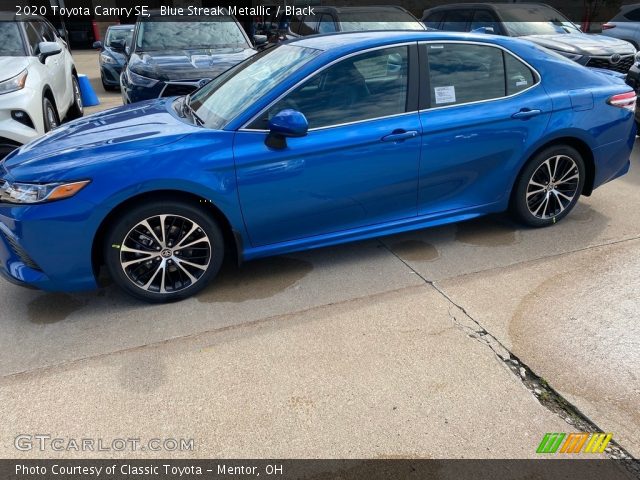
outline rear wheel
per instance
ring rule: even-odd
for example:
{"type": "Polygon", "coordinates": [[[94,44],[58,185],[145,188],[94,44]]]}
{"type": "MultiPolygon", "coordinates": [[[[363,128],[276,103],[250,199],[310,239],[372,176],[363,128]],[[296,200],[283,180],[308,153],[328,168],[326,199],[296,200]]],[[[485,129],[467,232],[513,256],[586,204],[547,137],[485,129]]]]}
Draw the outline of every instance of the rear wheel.
{"type": "Polygon", "coordinates": [[[68,111],[67,115],[67,119],[70,120],[76,119],[82,117],[84,112],[81,94],[79,83],[77,77],[73,74],[72,79],[73,102],[68,111]]]}
{"type": "Polygon", "coordinates": [[[158,201],[138,207],[118,218],[107,233],[104,248],[105,263],[110,274],[118,285],[133,296],[152,303],[161,303],[182,300],[200,291],[219,271],[224,255],[224,242],[221,230],[215,221],[198,207],[183,202],[158,201]]]}
{"type": "Polygon", "coordinates": [[[585,180],[585,169],[584,162],[578,151],[571,147],[558,145],[547,148],[531,159],[522,172],[517,182],[512,203],[513,210],[519,220],[528,225],[535,227],[542,227],[554,224],[563,218],[572,210],[581,194],[585,180]]]}
{"type": "Polygon", "coordinates": [[[55,107],[49,98],[43,96],[43,115],[44,131],[47,132],[59,126],[59,121],[57,112],[55,107]]]}

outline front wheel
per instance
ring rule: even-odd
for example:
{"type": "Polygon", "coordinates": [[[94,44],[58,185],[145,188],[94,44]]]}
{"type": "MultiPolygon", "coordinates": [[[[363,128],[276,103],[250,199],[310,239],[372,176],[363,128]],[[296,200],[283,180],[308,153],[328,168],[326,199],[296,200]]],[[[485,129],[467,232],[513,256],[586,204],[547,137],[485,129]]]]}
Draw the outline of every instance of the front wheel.
{"type": "Polygon", "coordinates": [[[81,93],[77,77],[74,74],[72,77],[72,88],[73,98],[72,103],[68,111],[67,116],[67,120],[73,120],[82,117],[84,113],[84,110],[81,93]]]}
{"type": "Polygon", "coordinates": [[[43,117],[44,133],[48,132],[58,127],[59,123],[58,115],[55,107],[51,101],[48,97],[43,97],[43,117]]]}
{"type": "Polygon", "coordinates": [[[520,221],[530,226],[537,227],[542,227],[554,224],[562,219],[572,210],[581,194],[585,180],[585,170],[584,161],[578,151],[571,147],[559,145],[547,148],[536,155],[528,162],[517,181],[512,202],[513,211],[520,221]]]}
{"type": "Polygon", "coordinates": [[[219,271],[224,255],[224,244],[222,232],[216,222],[199,207],[182,202],[160,201],[138,207],[119,217],[107,233],[104,248],[104,255],[106,266],[115,283],[134,297],[153,303],[161,303],[181,300],[193,295],[205,287],[219,271]]]}

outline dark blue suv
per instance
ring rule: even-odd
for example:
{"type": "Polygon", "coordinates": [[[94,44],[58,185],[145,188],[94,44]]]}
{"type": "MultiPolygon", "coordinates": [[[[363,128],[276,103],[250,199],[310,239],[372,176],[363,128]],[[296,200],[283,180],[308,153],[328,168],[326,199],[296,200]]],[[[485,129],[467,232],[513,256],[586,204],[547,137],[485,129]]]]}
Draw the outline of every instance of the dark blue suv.
{"type": "Polygon", "coordinates": [[[136,24],[132,42],[128,53],[129,59],[120,79],[123,100],[125,104],[161,97],[168,97],[189,94],[226,70],[256,53],[249,38],[237,20],[232,15],[206,18],[190,17],[190,21],[184,21],[185,17],[173,18],[152,13],[150,17],[140,18],[136,24]]]}
{"type": "Polygon", "coordinates": [[[126,58],[125,51],[127,46],[130,45],[134,28],[134,25],[115,25],[109,27],[105,35],[104,43],[100,41],[94,42],[93,47],[100,50],[99,57],[99,61],[102,85],[105,90],[117,90],[120,86],[120,77],[123,67],[126,62],[126,58]]]}

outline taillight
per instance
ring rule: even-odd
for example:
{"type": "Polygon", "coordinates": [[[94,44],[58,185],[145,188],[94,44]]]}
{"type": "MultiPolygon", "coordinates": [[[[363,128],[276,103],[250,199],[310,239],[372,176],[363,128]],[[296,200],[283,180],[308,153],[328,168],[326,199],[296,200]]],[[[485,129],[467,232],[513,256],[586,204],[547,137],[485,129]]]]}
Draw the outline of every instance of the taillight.
{"type": "Polygon", "coordinates": [[[604,23],[601,28],[604,30],[615,28],[617,26],[614,24],[608,23],[604,23]]]}
{"type": "Polygon", "coordinates": [[[631,91],[633,92],[628,92],[611,96],[607,101],[609,105],[617,107],[626,109],[631,111],[635,111],[636,101],[637,97],[635,92],[631,91]]]}

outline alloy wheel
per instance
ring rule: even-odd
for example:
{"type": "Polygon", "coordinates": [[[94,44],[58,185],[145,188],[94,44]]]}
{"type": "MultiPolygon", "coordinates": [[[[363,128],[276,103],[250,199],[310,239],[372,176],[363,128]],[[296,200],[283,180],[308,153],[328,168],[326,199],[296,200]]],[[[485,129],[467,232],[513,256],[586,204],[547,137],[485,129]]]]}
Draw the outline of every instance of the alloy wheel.
{"type": "Polygon", "coordinates": [[[534,217],[544,220],[558,216],[570,206],[578,193],[578,187],[580,183],[580,174],[576,162],[570,157],[566,155],[556,155],[547,159],[535,170],[528,183],[526,191],[526,200],[529,211],[534,217]]]}
{"type": "Polygon", "coordinates": [[[157,215],[145,219],[137,224],[128,232],[120,246],[120,264],[127,278],[137,287],[148,292],[164,294],[169,294],[181,291],[197,283],[208,269],[212,255],[212,246],[209,238],[202,227],[188,218],[177,215],[157,215]]]}
{"type": "Polygon", "coordinates": [[[78,81],[74,78],[73,82],[74,94],[76,105],[79,111],[83,111],[83,106],[81,94],[79,87],[78,81]]]}
{"type": "Polygon", "coordinates": [[[56,113],[51,105],[50,104],[47,108],[47,113],[46,111],[48,123],[51,130],[57,127],[58,127],[58,122],[56,113]]]}

